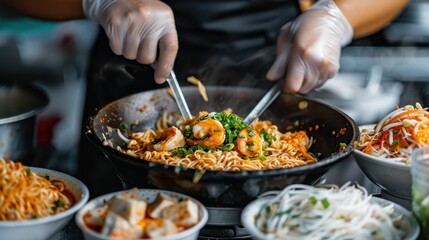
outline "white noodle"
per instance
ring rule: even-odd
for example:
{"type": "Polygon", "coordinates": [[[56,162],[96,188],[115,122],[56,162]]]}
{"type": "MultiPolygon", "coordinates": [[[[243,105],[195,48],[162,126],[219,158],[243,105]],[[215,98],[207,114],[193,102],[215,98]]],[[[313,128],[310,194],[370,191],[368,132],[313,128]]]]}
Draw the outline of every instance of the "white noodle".
{"type": "Polygon", "coordinates": [[[374,239],[402,239],[405,235],[405,231],[399,228],[398,220],[403,217],[394,212],[393,205],[383,206],[371,201],[372,196],[368,194],[365,188],[347,183],[338,189],[315,188],[311,186],[296,184],[287,187],[261,208],[255,219],[255,225],[271,239],[287,238],[288,239],[374,239]]]}

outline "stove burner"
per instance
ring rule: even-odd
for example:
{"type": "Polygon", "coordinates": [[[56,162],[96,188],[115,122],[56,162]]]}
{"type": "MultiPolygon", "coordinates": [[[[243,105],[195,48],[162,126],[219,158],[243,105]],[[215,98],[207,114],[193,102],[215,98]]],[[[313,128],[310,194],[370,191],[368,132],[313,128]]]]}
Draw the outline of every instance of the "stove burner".
{"type": "Polygon", "coordinates": [[[198,239],[201,240],[216,240],[231,239],[231,240],[235,239],[239,239],[243,240],[252,239],[252,237],[245,229],[245,228],[239,225],[229,226],[217,226],[207,225],[200,231],[198,239]]]}

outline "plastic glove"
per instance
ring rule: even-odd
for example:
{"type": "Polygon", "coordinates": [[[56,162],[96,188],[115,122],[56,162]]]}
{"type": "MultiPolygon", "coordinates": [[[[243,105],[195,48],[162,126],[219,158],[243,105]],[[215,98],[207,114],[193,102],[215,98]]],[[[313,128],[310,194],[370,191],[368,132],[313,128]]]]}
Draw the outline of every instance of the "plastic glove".
{"type": "Polygon", "coordinates": [[[162,84],[167,78],[173,67],[178,48],[178,41],[173,12],[169,6],[162,2],[157,0],[82,0],[83,10],[86,17],[94,20],[100,24],[104,29],[109,39],[111,50],[118,55],[122,55],[126,58],[132,60],[136,59],[139,63],[150,64],[159,59],[155,71],[155,81],[162,84]],[[159,47],[159,57],[157,52],[159,47]]]}
{"type": "Polygon", "coordinates": [[[276,80],[284,77],[284,91],[292,93],[307,93],[314,88],[321,86],[325,81],[335,76],[339,69],[339,63],[341,47],[349,43],[353,36],[353,29],[341,11],[332,0],[320,0],[295,20],[284,25],[280,34],[277,40],[277,57],[267,74],[268,80],[276,80]]]}

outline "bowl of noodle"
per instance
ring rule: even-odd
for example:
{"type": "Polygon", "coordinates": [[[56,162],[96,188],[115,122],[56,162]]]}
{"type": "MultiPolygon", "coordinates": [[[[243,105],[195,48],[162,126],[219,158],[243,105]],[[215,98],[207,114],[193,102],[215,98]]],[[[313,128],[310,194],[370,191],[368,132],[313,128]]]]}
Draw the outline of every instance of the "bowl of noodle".
{"type": "Polygon", "coordinates": [[[358,185],[347,183],[341,187],[333,186],[326,188],[297,184],[291,185],[279,192],[266,194],[246,206],[243,211],[241,217],[244,227],[257,239],[331,239],[417,239],[420,233],[420,226],[411,212],[397,204],[381,198],[374,197],[368,193],[366,189],[358,185]]]}
{"type": "Polygon", "coordinates": [[[392,195],[404,199],[411,200],[411,188],[412,182],[411,171],[411,155],[414,150],[429,145],[429,112],[417,102],[416,105],[408,105],[400,107],[386,115],[376,124],[371,124],[359,126],[360,132],[360,139],[353,154],[358,165],[369,179],[383,190],[392,195]]]}
{"type": "Polygon", "coordinates": [[[14,162],[7,160],[0,159],[1,184],[0,199],[0,235],[2,239],[14,240],[23,239],[35,240],[40,239],[48,239],[63,228],[72,219],[74,215],[88,200],[89,196],[89,192],[87,188],[82,182],[75,178],[66,174],[56,171],[47,169],[25,166],[19,162],[14,162]]]}
{"type": "Polygon", "coordinates": [[[192,86],[181,88],[193,115],[192,119],[181,119],[175,100],[164,88],[134,94],[117,100],[95,111],[88,120],[86,126],[86,136],[110,160],[122,181],[130,187],[163,189],[182,193],[194,197],[209,208],[241,209],[261,193],[271,190],[278,190],[295,183],[315,184],[336,163],[352,153],[358,134],[357,124],[348,115],[333,107],[313,99],[298,95],[282,94],[275,100],[259,119],[249,126],[243,123],[242,119],[256,104],[266,91],[261,89],[225,86],[209,86],[205,89],[209,102],[204,101],[197,88],[192,86]]]}

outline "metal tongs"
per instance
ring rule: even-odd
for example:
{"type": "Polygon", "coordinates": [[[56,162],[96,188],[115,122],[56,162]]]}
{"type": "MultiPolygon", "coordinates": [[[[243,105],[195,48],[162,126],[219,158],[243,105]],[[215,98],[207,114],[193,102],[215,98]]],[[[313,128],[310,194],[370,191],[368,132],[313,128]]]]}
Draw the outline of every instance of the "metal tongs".
{"type": "Polygon", "coordinates": [[[280,81],[274,85],[261,99],[257,104],[249,113],[244,119],[243,121],[247,124],[249,125],[263,113],[280,94],[281,94],[282,90],[282,81],[280,81]]]}
{"type": "MultiPolygon", "coordinates": [[[[192,118],[192,114],[191,114],[185,99],[178,82],[175,74],[173,70],[172,70],[166,80],[173,93],[176,103],[183,118],[184,119],[188,119],[192,118]]],[[[157,63],[156,62],[152,64],[150,65],[155,69],[157,63]]]]}

